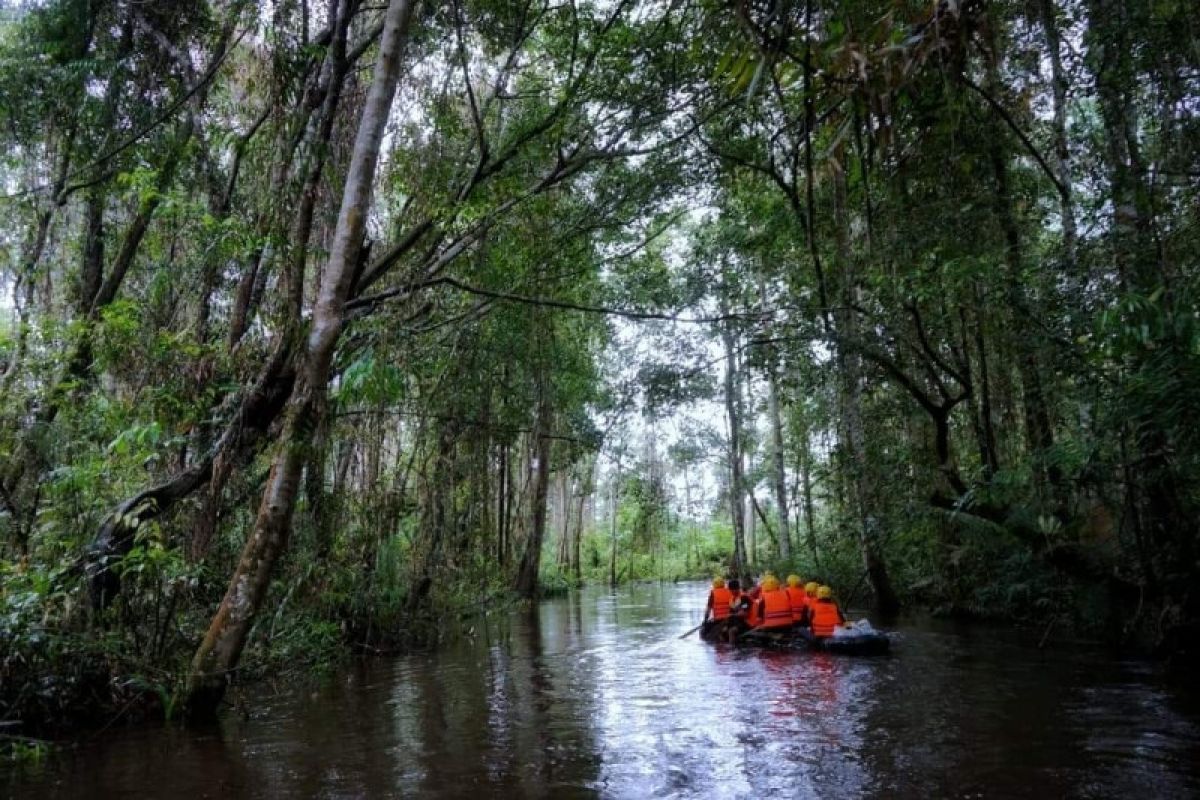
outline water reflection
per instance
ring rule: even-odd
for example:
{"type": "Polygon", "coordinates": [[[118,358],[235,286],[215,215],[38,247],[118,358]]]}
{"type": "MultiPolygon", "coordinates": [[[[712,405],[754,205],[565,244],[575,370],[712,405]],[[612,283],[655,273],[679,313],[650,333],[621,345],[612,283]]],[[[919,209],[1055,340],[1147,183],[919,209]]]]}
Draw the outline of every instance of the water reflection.
{"type": "Polygon", "coordinates": [[[1200,731],[1194,695],[1169,686],[1146,664],[1113,661],[1101,652],[1065,649],[1043,654],[1008,634],[977,628],[925,624],[904,628],[894,657],[874,659],[714,646],[675,637],[698,621],[706,587],[655,585],[608,591],[592,590],[479,624],[477,635],[435,652],[361,663],[319,688],[253,689],[251,719],[232,714],[218,729],[187,731],[167,727],[112,731],[31,771],[0,773],[4,793],[20,797],[660,797],[664,798],[758,796],[841,798],[874,797],[1187,797],[1200,791],[1200,731]]]}

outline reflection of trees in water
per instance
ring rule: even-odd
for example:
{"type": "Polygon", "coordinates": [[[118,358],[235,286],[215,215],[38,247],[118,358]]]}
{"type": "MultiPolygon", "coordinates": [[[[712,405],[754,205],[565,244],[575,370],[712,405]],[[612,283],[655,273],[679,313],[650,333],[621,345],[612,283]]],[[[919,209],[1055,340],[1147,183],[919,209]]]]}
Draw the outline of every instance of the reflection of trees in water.
{"type": "Polygon", "coordinates": [[[1188,796],[1196,791],[1194,764],[1200,763],[1197,709],[1159,683],[1148,668],[1121,664],[1082,649],[1039,652],[980,628],[906,628],[893,658],[857,660],[819,654],[715,646],[675,639],[704,597],[698,588],[684,604],[675,590],[630,586],[615,596],[593,590],[482,626],[477,639],[394,660],[365,662],[314,690],[309,684],[253,689],[254,719],[231,715],[219,729],[111,729],[102,745],[65,753],[38,776],[0,783],[10,794],[51,799],[80,796],[445,797],[569,797],[601,793],[615,797],[937,797],[1188,796]]]}
{"type": "Polygon", "coordinates": [[[475,642],[424,657],[434,662],[400,677],[394,690],[397,775],[400,789],[439,795],[506,792],[519,797],[542,797],[568,787],[590,787],[596,782],[598,758],[589,722],[594,713],[590,694],[581,683],[567,646],[578,641],[583,620],[577,597],[500,621],[475,642]]]}
{"type": "MultiPolygon", "coordinates": [[[[394,791],[391,719],[387,702],[389,665],[367,662],[315,688],[306,684],[277,687],[278,697],[261,686],[253,687],[251,706],[259,709],[254,719],[244,719],[236,712],[212,727],[149,729],[104,755],[99,767],[109,773],[98,779],[84,778],[68,782],[65,796],[79,796],[80,787],[98,787],[99,796],[219,797],[230,796],[290,797],[341,796],[375,796],[394,791]]],[[[38,793],[40,797],[53,798],[55,794],[38,793]]]]}
{"type": "Polygon", "coordinates": [[[87,797],[201,797],[245,796],[258,793],[268,797],[276,787],[278,795],[291,791],[286,769],[272,765],[267,769],[246,756],[234,728],[234,735],[228,735],[215,723],[199,727],[149,726],[127,730],[116,728],[102,744],[90,743],[79,750],[66,746],[46,760],[23,764],[0,761],[0,797],[26,797],[53,800],[87,797]]]}
{"type": "MultiPolygon", "coordinates": [[[[277,759],[254,752],[250,757],[257,762],[279,762],[285,772],[277,795],[300,794],[311,796],[334,794],[367,795],[390,790],[393,761],[389,747],[392,743],[391,722],[386,701],[388,671],[379,664],[364,664],[353,671],[331,680],[319,691],[303,694],[295,700],[295,722],[288,726],[285,737],[278,740],[282,751],[277,759]],[[365,741],[378,746],[364,746],[365,741]]],[[[268,718],[260,723],[269,729],[274,727],[268,718]]]]}
{"type": "Polygon", "coordinates": [[[677,634],[691,624],[708,591],[688,592],[685,601],[677,588],[658,584],[628,585],[599,603],[601,640],[595,652],[594,686],[601,700],[596,729],[603,742],[603,786],[616,797],[726,797],[750,795],[739,738],[746,715],[754,713],[754,705],[740,692],[743,652],[730,648],[714,648],[692,639],[680,641],[677,634]]]}
{"type": "Polygon", "coordinates": [[[581,672],[583,665],[578,655],[582,634],[582,610],[578,593],[573,593],[561,601],[534,607],[517,622],[518,659],[510,673],[511,683],[520,713],[508,719],[521,767],[522,788],[534,793],[592,786],[597,781],[599,760],[597,742],[590,722],[596,713],[594,696],[581,672]]]}
{"type": "Polygon", "coordinates": [[[748,679],[747,702],[754,709],[751,722],[742,729],[744,771],[751,786],[759,793],[785,788],[796,796],[859,797],[870,787],[870,773],[863,767],[862,754],[865,702],[871,690],[865,681],[847,671],[848,662],[822,653],[765,649],[754,652],[754,662],[761,670],[748,679]]]}
{"type": "Polygon", "coordinates": [[[1146,698],[1163,695],[1113,670],[1114,662],[1080,651],[1041,652],[988,628],[932,623],[933,630],[910,630],[898,656],[879,662],[864,729],[864,754],[872,774],[903,777],[915,794],[931,797],[980,793],[986,796],[1118,796],[1171,797],[1188,795],[1174,791],[1170,772],[1141,762],[1134,737],[1154,718],[1147,714],[1146,698]],[[1108,686],[1120,701],[1107,709],[1095,703],[1094,690],[1108,686]],[[1095,746],[1096,736],[1104,737],[1102,746],[1095,746]]]}

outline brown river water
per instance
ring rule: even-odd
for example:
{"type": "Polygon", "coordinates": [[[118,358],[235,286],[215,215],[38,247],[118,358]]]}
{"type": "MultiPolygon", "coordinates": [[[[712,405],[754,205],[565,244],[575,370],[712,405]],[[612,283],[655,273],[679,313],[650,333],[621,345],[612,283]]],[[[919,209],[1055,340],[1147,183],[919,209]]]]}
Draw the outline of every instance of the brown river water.
{"type": "Polygon", "coordinates": [[[474,634],[432,652],[359,661],[326,681],[248,688],[245,713],[231,712],[218,726],[197,730],[165,725],[112,729],[19,770],[0,765],[0,795],[36,798],[370,797],[853,798],[1200,798],[1200,697],[1193,681],[1167,678],[1153,663],[1116,659],[1100,647],[1054,643],[1038,651],[1038,635],[926,620],[895,625],[893,654],[879,658],[729,648],[676,637],[699,621],[707,587],[693,583],[594,589],[476,622],[474,634]]]}

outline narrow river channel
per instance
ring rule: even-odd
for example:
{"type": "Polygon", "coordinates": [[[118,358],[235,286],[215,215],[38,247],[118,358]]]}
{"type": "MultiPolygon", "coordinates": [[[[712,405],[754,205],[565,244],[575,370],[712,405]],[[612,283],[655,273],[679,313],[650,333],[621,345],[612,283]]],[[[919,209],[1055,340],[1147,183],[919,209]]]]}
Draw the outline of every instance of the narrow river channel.
{"type": "Polygon", "coordinates": [[[1178,798],[1200,796],[1200,705],[1194,688],[1167,681],[1157,666],[1115,659],[1101,648],[1058,645],[1040,651],[1020,633],[926,621],[897,626],[893,655],[872,659],[715,646],[677,636],[698,621],[707,589],[701,583],[594,589],[479,622],[473,635],[434,652],[359,662],[321,684],[251,688],[247,714],[233,713],[207,731],[158,726],[113,730],[20,770],[0,771],[0,789],[10,796],[37,798],[365,797],[862,798],[1178,798]]]}

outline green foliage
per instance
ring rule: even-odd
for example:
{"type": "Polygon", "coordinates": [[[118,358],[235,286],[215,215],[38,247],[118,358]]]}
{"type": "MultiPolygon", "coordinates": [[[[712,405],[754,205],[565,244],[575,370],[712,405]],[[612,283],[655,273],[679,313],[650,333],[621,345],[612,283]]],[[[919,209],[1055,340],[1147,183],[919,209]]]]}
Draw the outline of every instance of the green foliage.
{"type": "Polygon", "coordinates": [[[0,760],[13,762],[22,767],[35,767],[41,764],[53,748],[49,742],[33,739],[22,739],[18,738],[0,742],[0,760]]]}
{"type": "Polygon", "coordinates": [[[362,355],[344,369],[334,397],[338,402],[347,406],[362,405],[380,406],[397,403],[403,399],[405,378],[402,373],[394,365],[378,361],[371,352],[362,355]]]}
{"type": "MultiPolygon", "coordinates": [[[[437,638],[507,599],[537,517],[539,467],[567,493],[534,560],[547,593],[590,581],[707,577],[729,569],[733,511],[751,490],[764,510],[748,565],[820,577],[854,602],[865,602],[864,555],[887,567],[900,598],[944,611],[1017,620],[1055,616],[1096,628],[1123,624],[1113,590],[1145,594],[1158,638],[1194,639],[1200,491],[1197,148],[1187,4],[1132,6],[1117,20],[1098,2],[1073,6],[1061,38],[1066,74],[1049,76],[1051,32],[1032,10],[996,4],[748,4],[553,4],[532,15],[509,3],[427,7],[413,30],[402,95],[369,217],[371,245],[354,280],[329,388],[305,385],[303,347],[340,201],[369,50],[328,95],[332,48],[297,5],[142,4],[134,17],[118,4],[55,0],[12,7],[0,19],[0,173],[7,192],[0,235],[0,697],[3,716],[66,721],[123,707],[176,715],[180,680],[240,557],[274,452],[306,459],[287,550],[278,563],[240,675],[332,664],[350,647],[370,652],[437,638]],[[107,609],[92,611],[82,569],[104,547],[121,592],[107,609]],[[738,411],[744,487],[732,484],[725,402],[738,411]],[[791,563],[781,557],[776,455],[783,461],[791,563]],[[114,517],[114,509],[153,486],[155,500],[114,517]],[[595,508],[615,480],[618,508],[595,508]],[[96,541],[106,519],[125,539],[96,541]]],[[[359,4],[351,38],[373,29],[380,7],[359,4]]]]}
{"type": "Polygon", "coordinates": [[[65,578],[64,570],[46,571],[16,563],[0,561],[0,713],[5,719],[70,720],[94,710],[94,704],[85,699],[97,691],[107,693],[107,675],[102,661],[112,646],[112,640],[82,636],[78,630],[60,629],[58,622],[69,615],[80,600],[65,578]]]}

